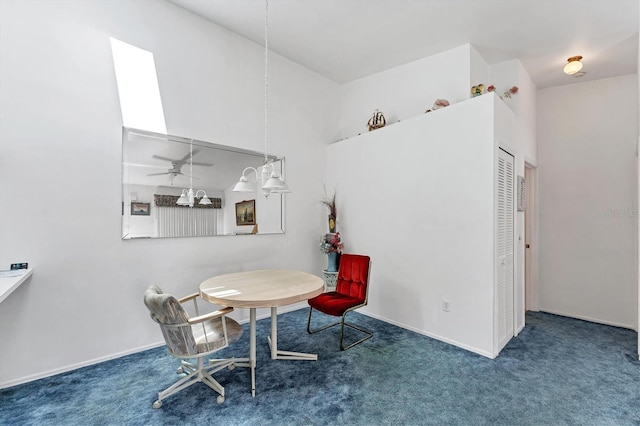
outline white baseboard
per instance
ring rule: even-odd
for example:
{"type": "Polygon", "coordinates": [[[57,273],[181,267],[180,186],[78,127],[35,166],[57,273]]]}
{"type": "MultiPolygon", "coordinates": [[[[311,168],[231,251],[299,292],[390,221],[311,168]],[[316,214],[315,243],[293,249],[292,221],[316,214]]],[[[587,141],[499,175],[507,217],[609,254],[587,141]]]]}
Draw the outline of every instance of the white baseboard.
{"type": "Polygon", "coordinates": [[[491,359],[495,359],[496,356],[489,352],[451,339],[440,336],[439,335],[415,328],[399,322],[390,320],[386,318],[366,312],[359,312],[363,314],[379,320],[417,333],[466,350],[491,359]]]}
{"type": "Polygon", "coordinates": [[[96,364],[125,356],[166,345],[164,341],[154,343],[109,355],[58,368],[34,374],[20,378],[1,383],[0,384],[0,389],[2,389],[21,384],[63,373],[80,368],[96,364]]]}
{"type": "Polygon", "coordinates": [[[623,324],[605,320],[593,318],[586,316],[582,316],[563,312],[544,309],[542,309],[538,312],[541,312],[572,318],[600,324],[618,327],[632,330],[637,331],[635,326],[627,324],[623,324]]]}
{"type": "MultiPolygon", "coordinates": [[[[154,343],[138,347],[108,355],[50,370],[37,373],[5,382],[0,383],[0,389],[6,388],[29,382],[67,372],[80,368],[89,366],[147,350],[166,345],[164,341],[159,341],[154,343]]],[[[277,309],[279,313],[284,313],[308,307],[306,303],[298,303],[277,309]]],[[[257,320],[270,318],[270,312],[257,316],[257,320]]],[[[249,319],[237,321],[242,324],[247,323],[249,319]]]]}

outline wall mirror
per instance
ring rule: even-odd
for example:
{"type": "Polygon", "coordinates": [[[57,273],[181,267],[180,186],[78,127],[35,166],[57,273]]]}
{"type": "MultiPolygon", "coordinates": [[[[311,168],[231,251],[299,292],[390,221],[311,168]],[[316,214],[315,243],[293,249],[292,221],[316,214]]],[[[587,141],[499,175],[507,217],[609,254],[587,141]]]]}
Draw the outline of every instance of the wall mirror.
{"type": "MultiPolygon", "coordinates": [[[[253,167],[261,173],[266,154],[208,142],[123,127],[122,202],[122,239],[268,234],[284,233],[284,194],[274,193],[265,196],[259,186],[259,177],[255,192],[236,192],[232,191],[246,167],[253,167]],[[187,196],[190,188],[194,196],[191,200],[179,197],[184,192],[187,196]]],[[[284,159],[268,154],[266,160],[284,177],[284,159]]],[[[248,176],[251,182],[256,176],[252,171],[248,176]]]]}

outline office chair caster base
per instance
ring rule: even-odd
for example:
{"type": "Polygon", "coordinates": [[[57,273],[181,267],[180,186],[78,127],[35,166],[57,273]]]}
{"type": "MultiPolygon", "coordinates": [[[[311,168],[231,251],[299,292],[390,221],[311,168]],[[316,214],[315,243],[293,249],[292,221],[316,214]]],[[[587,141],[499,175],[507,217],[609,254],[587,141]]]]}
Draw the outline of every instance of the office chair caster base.
{"type": "Polygon", "coordinates": [[[161,408],[162,404],[162,401],[158,400],[156,400],[152,405],[152,407],[155,409],[157,409],[161,408]]]}
{"type": "Polygon", "coordinates": [[[216,399],[216,400],[218,404],[222,404],[225,400],[225,397],[221,395],[219,395],[216,399]]]}

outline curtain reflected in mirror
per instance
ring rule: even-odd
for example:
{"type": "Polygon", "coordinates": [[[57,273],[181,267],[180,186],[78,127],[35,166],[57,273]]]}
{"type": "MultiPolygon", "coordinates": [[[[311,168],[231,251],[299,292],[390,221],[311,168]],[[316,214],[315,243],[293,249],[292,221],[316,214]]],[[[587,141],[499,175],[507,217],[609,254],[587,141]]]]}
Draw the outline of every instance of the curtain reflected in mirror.
{"type": "MultiPolygon", "coordinates": [[[[123,127],[122,212],[122,239],[268,234],[284,233],[284,194],[273,193],[266,197],[258,186],[251,192],[232,192],[245,167],[253,167],[261,174],[266,154],[208,142],[123,127]],[[254,201],[251,221],[237,221],[236,206],[240,203],[254,201]]],[[[267,154],[266,159],[280,174],[285,175],[284,159],[267,154]]],[[[249,178],[251,184],[256,185],[253,174],[249,178]]]]}

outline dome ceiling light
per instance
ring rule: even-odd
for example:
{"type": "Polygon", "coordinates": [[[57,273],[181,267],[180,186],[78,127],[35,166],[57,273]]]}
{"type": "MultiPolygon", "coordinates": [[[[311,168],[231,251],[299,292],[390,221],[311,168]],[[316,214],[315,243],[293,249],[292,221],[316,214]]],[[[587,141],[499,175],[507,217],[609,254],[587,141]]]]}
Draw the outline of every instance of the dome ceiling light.
{"type": "Polygon", "coordinates": [[[564,66],[564,72],[569,75],[574,75],[578,73],[582,68],[582,64],[581,62],[582,56],[577,55],[579,56],[574,56],[567,59],[568,63],[564,66]]]}

